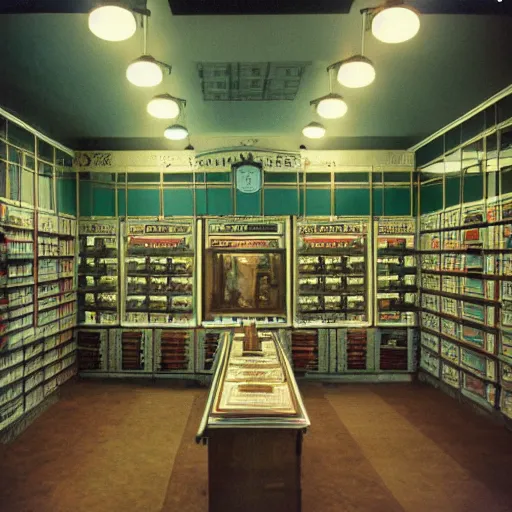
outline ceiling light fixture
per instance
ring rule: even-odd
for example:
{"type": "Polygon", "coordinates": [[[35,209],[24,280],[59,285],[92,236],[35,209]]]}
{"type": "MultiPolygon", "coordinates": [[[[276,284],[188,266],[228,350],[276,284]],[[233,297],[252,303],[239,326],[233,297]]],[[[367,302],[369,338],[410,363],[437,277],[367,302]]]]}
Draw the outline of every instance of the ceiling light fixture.
{"type": "Polygon", "coordinates": [[[323,97],[311,101],[310,104],[315,106],[318,115],[326,119],[337,119],[342,117],[346,114],[348,107],[342,96],[335,93],[331,93],[323,97]]]}
{"type": "Polygon", "coordinates": [[[91,32],[99,38],[108,41],[115,42],[127,40],[134,35],[137,25],[134,14],[131,10],[115,5],[104,5],[92,10],[89,14],[88,25],[91,32]]]}
{"type": "Polygon", "coordinates": [[[419,32],[420,26],[420,20],[418,11],[409,6],[403,5],[403,1],[388,1],[383,7],[371,10],[373,17],[371,27],[372,32],[375,38],[382,42],[392,44],[402,43],[411,39],[419,32]]]}
{"type": "Polygon", "coordinates": [[[311,101],[309,104],[315,106],[318,115],[327,119],[337,119],[342,117],[346,114],[348,107],[342,96],[332,92],[332,74],[330,69],[328,69],[329,79],[329,94],[327,95],[311,101]]]}
{"type": "Polygon", "coordinates": [[[168,127],[164,132],[164,137],[170,140],[178,141],[183,140],[188,137],[188,132],[187,128],[181,125],[175,124],[168,127]]]}
{"type": "Polygon", "coordinates": [[[328,67],[326,70],[337,69],[337,79],[340,84],[349,88],[359,88],[369,86],[375,79],[376,73],[372,62],[368,58],[364,56],[364,49],[366,25],[366,10],[363,13],[362,33],[361,54],[353,56],[345,60],[337,62],[328,67]]]}
{"type": "Polygon", "coordinates": [[[133,84],[139,87],[152,87],[161,83],[163,79],[163,71],[158,62],[152,57],[148,55],[143,55],[131,63],[128,67],[126,73],[127,79],[133,84]]]}
{"type": "Polygon", "coordinates": [[[305,137],[313,139],[317,139],[321,138],[325,135],[326,131],[323,125],[319,123],[315,122],[310,122],[307,126],[303,128],[302,132],[305,137]]]}
{"type": "Polygon", "coordinates": [[[186,105],[186,101],[182,99],[174,97],[168,94],[160,94],[151,99],[147,106],[147,112],[152,116],[159,119],[174,119],[178,117],[180,113],[182,105],[186,105]]]}
{"type": "Polygon", "coordinates": [[[139,87],[153,87],[161,83],[163,79],[163,70],[165,70],[170,74],[172,67],[156,59],[147,53],[148,23],[149,11],[147,11],[142,18],[144,32],[143,37],[143,55],[130,63],[126,71],[126,77],[131,83],[139,87]]]}

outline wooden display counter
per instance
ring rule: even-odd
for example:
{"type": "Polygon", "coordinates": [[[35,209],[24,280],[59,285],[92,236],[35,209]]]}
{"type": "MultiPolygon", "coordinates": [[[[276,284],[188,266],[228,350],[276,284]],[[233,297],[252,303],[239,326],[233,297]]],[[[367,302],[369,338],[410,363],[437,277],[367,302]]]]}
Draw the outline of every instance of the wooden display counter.
{"type": "Polygon", "coordinates": [[[251,511],[299,511],[301,507],[301,459],[302,437],[310,423],[292,372],[276,333],[269,331],[259,331],[255,340],[253,335],[249,341],[247,332],[223,333],[213,381],[206,407],[196,439],[208,443],[209,491],[209,512],[251,511]]]}

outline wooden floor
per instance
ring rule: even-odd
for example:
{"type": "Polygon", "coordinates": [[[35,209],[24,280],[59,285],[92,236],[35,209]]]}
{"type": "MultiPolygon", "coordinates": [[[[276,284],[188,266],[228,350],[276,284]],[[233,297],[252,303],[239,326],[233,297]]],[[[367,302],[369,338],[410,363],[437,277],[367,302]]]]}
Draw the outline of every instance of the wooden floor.
{"type": "MultiPolygon", "coordinates": [[[[433,388],[417,384],[339,385],[304,384],[301,389],[313,425],[304,440],[303,465],[303,511],[308,512],[379,512],[396,511],[419,512],[491,512],[512,511],[512,434],[433,388]]],[[[12,444],[0,446],[0,512],[166,512],[207,511],[207,449],[194,443],[194,439],[206,398],[206,390],[137,383],[78,381],[65,385],[59,402],[48,410],[12,444]]]]}

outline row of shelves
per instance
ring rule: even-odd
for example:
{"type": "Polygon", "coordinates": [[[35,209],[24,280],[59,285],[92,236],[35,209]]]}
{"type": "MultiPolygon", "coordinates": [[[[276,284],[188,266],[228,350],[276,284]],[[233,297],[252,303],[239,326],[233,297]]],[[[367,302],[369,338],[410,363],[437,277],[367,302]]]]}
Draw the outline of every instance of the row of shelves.
{"type": "Polygon", "coordinates": [[[72,327],[63,332],[23,343],[2,352],[0,359],[0,432],[36,407],[62,384],[76,374],[76,342],[72,327]]]}
{"type": "Polygon", "coordinates": [[[182,218],[178,220],[155,221],[132,219],[122,222],[106,219],[82,219],[79,224],[79,253],[78,278],[79,321],[80,325],[101,325],[194,327],[202,323],[222,326],[229,318],[235,323],[243,317],[258,314],[262,324],[283,324],[303,327],[327,324],[334,327],[346,325],[416,325],[417,294],[415,244],[415,223],[413,218],[381,219],[375,223],[375,239],[370,236],[372,226],[369,218],[355,218],[307,221],[284,219],[231,218],[200,221],[182,218]],[[293,243],[289,231],[294,231],[293,243]],[[292,260],[292,245],[296,249],[292,260]]]}
{"type": "Polygon", "coordinates": [[[67,216],[59,216],[0,204],[0,431],[8,427],[36,407],[60,385],[76,373],[76,343],[72,329],[76,326],[77,300],[75,278],[75,251],[76,220],[67,216]]]}
{"type": "MultiPolygon", "coordinates": [[[[77,335],[79,372],[86,375],[94,373],[101,374],[135,373],[144,374],[198,374],[211,373],[215,355],[222,330],[142,329],[106,329],[79,329],[77,335]]],[[[414,329],[350,329],[280,330],[280,335],[295,372],[300,374],[393,373],[411,373],[415,371],[415,348],[414,329]]]]}
{"type": "Polygon", "coordinates": [[[420,274],[420,368],[486,408],[499,409],[505,416],[512,417],[512,333],[508,333],[512,326],[512,195],[491,200],[471,203],[422,216],[420,220],[419,264],[420,274]]]}

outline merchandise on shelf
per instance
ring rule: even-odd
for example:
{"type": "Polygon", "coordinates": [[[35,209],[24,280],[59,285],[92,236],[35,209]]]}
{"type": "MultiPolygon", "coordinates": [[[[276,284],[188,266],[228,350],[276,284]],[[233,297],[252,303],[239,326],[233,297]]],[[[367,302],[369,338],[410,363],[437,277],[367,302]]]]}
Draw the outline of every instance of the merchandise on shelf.
{"type": "Polygon", "coordinates": [[[109,368],[110,371],[118,372],[125,371],[145,372],[150,373],[153,369],[153,356],[152,331],[148,329],[141,330],[133,329],[116,329],[111,331],[113,347],[110,349],[114,354],[114,367],[109,368]]]}
{"type": "Polygon", "coordinates": [[[108,360],[108,332],[105,328],[101,330],[79,330],[77,334],[78,364],[78,368],[80,372],[105,372],[109,369],[108,360]]]}
{"type": "Polygon", "coordinates": [[[331,222],[326,221],[305,220],[297,221],[296,246],[297,256],[295,306],[295,325],[313,325],[324,326],[347,325],[365,325],[369,324],[368,295],[368,219],[336,219],[331,222]]]}
{"type": "Polygon", "coordinates": [[[460,370],[456,366],[452,366],[444,361],[443,360],[441,368],[441,380],[452,387],[459,389],[461,384],[460,379],[460,370]]]}
{"type": "Polygon", "coordinates": [[[294,330],[292,333],[292,364],[294,372],[319,372],[319,349],[318,330],[294,330]]]}
{"type": "MultiPolygon", "coordinates": [[[[441,256],[439,270],[422,263],[421,287],[422,291],[421,308],[421,367],[454,388],[460,389],[462,394],[487,407],[495,405],[498,380],[497,355],[497,337],[508,318],[505,298],[509,288],[507,281],[499,282],[507,267],[508,255],[499,253],[504,248],[502,240],[509,235],[504,235],[501,222],[502,200],[496,199],[488,202],[486,207],[483,201],[468,203],[445,210],[442,214],[436,213],[423,216],[420,222],[422,228],[421,239],[439,236],[442,241],[439,251],[441,256]],[[500,308],[500,291],[506,307],[500,308]],[[430,221],[438,217],[442,218],[442,224],[430,221]]],[[[500,349],[502,353],[505,336],[501,333],[500,349]]]]}
{"type": "Polygon", "coordinates": [[[194,372],[194,331],[188,330],[178,330],[154,330],[155,356],[155,371],[160,373],[169,372],[194,372]]]}
{"type": "Polygon", "coordinates": [[[79,221],[79,263],[78,272],[79,324],[104,324],[109,325],[118,323],[118,224],[117,220],[110,220],[93,219],[79,221]]]}
{"type": "Polygon", "coordinates": [[[154,326],[195,326],[194,295],[195,284],[194,225],[193,219],[182,219],[175,222],[146,222],[135,220],[128,220],[126,224],[126,239],[124,260],[126,295],[124,319],[127,325],[136,324],[150,324],[154,326]]]}
{"type": "Polygon", "coordinates": [[[409,370],[409,355],[410,351],[409,334],[409,329],[388,328],[380,330],[380,339],[379,346],[380,350],[379,359],[380,363],[379,368],[386,371],[405,371],[409,370]]]}
{"type": "Polygon", "coordinates": [[[197,333],[197,350],[198,352],[197,357],[198,365],[196,371],[200,373],[204,372],[211,373],[213,368],[217,351],[221,337],[223,331],[203,330],[199,330],[197,333]]]}
{"type": "Polygon", "coordinates": [[[416,297],[417,296],[415,235],[416,225],[414,219],[408,218],[381,218],[376,223],[376,252],[375,256],[376,266],[376,325],[416,325],[416,297]]]}
{"type": "MultiPolygon", "coordinates": [[[[350,372],[356,370],[365,370],[369,369],[368,366],[369,348],[368,343],[368,337],[369,333],[367,329],[347,329],[346,334],[346,370],[350,372]]],[[[372,347],[370,347],[371,352],[372,347]]]]}
{"type": "Polygon", "coordinates": [[[440,379],[440,371],[441,369],[440,360],[437,354],[434,353],[427,349],[422,349],[420,356],[420,367],[435,377],[440,379]]]}

